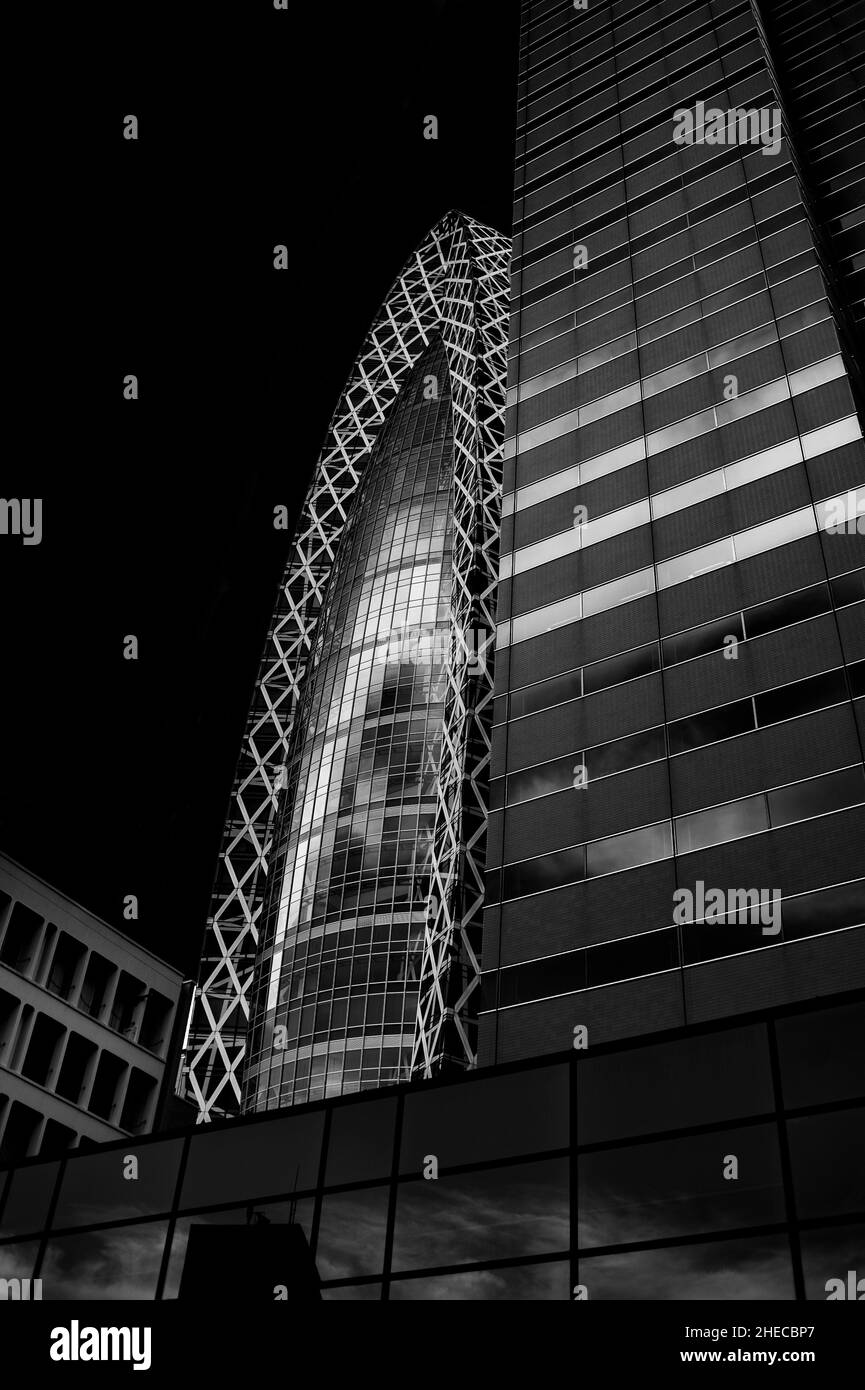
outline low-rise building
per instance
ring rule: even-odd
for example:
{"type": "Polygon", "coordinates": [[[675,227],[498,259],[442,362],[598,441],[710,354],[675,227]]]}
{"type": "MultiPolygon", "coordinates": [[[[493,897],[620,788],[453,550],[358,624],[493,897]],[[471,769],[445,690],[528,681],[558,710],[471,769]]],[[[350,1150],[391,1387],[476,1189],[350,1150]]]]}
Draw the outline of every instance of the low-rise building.
{"type": "Polygon", "coordinates": [[[8,1161],[73,1147],[83,1140],[97,1143],[149,1132],[156,1120],[182,979],[179,972],[10,859],[0,855],[0,1158],[8,1161]]]}

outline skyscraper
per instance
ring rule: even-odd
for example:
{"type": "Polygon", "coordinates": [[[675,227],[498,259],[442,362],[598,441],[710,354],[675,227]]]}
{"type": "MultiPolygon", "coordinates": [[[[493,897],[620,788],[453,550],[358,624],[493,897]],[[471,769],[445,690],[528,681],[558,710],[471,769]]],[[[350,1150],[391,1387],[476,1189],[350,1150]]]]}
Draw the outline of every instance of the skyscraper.
{"type": "MultiPolygon", "coordinates": [[[[434,227],[387,296],[340,401],[297,529],[254,698],[226,833],[186,1057],[203,1118],[247,1114],[180,1133],[125,1138],[63,1160],[0,1167],[0,1297],[146,1299],[208,1301],[208,1310],[291,1300],[650,1302],[617,1314],[614,1357],[819,1362],[834,1354],[854,1309],[766,1320],[756,1303],[865,1301],[865,969],[863,965],[863,467],[855,66],[862,25],[850,7],[688,0],[532,0],[524,9],[509,416],[503,429],[507,243],[458,213],[434,227]],[[737,1302],[729,1321],[657,1310],[660,1301],[737,1302]]],[[[578,1308],[581,1360],[594,1337],[609,1360],[609,1319],[578,1308]]],[[[221,1335],[193,1338],[198,1362],[232,1342],[221,1335]]]]}
{"type": "Polygon", "coordinates": [[[567,1048],[580,1025],[595,1044],[831,993],[862,984],[865,905],[865,582],[863,398],[856,320],[861,316],[862,112],[851,61],[862,34],[861,7],[720,1],[653,4],[525,0],[521,34],[507,434],[504,485],[480,1061],[487,1064],[567,1048]]]}
{"type": "Polygon", "coordinates": [[[855,59],[863,23],[852,5],[836,4],[819,17],[785,0],[643,3],[525,0],[521,29],[507,408],[499,515],[500,382],[507,242],[457,214],[442,221],[394,285],[340,403],[304,512],[256,692],[225,840],[189,1047],[192,1092],[205,1113],[237,1108],[264,1108],[414,1075],[559,1051],[584,1024],[598,1043],[802,1000],[864,981],[859,927],[865,917],[863,417],[861,101],[855,59]],[[393,549],[417,525],[423,548],[393,549]],[[490,701],[495,613],[495,700],[490,701]]]}
{"type": "Polygon", "coordinates": [[[464,1064],[474,1060],[492,694],[492,649],[503,441],[509,241],[459,212],[437,223],[399,275],[372,326],[335,412],[294,539],[250,713],[225,836],[187,1046],[190,1089],[204,1116],[237,1110],[244,1072],[244,1109],[268,1108],[398,1079],[453,1052],[464,1064]]]}

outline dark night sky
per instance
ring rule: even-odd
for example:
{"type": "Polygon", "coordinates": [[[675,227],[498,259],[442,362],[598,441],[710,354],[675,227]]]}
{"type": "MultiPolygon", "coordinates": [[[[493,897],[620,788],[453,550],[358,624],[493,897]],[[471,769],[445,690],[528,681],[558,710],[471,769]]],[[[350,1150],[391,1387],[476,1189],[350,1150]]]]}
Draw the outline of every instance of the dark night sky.
{"type": "Polygon", "coordinates": [[[88,70],[70,76],[61,141],[54,124],[41,185],[54,211],[52,225],[34,224],[22,210],[20,267],[48,285],[51,321],[36,314],[18,346],[9,382],[23,428],[20,448],[4,470],[3,495],[43,497],[44,538],[38,547],[0,536],[2,755],[0,763],[0,848],[188,973],[195,970],[240,736],[288,543],[271,525],[276,503],[299,507],[332,410],[375,311],[403,262],[436,219],[455,206],[504,230],[510,229],[518,0],[365,1],[273,9],[269,0],[223,7],[150,3],[117,6],[88,70]],[[295,272],[273,272],[272,246],[288,243],[295,272]],[[122,140],[122,117],[132,111],[141,121],[138,143],[122,140]],[[141,400],[122,401],[122,378],[130,371],[139,376],[141,400]],[[139,896],[140,921],[122,922],[122,898],[139,896]],[[140,661],[122,660],[123,636],[139,637],[140,661]],[[426,114],[439,116],[439,141],[422,139],[426,114]]]}

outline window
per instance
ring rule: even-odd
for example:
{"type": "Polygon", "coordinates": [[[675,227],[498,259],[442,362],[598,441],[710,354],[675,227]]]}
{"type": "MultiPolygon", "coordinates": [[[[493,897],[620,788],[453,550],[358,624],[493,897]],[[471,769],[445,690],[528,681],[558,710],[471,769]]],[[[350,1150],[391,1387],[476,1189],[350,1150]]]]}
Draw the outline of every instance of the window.
{"type": "Polygon", "coordinates": [[[579,1281],[587,1286],[590,1300],[635,1300],[682,1301],[712,1299],[720,1300],[791,1300],[795,1297],[791,1256],[787,1236],[716,1241],[657,1250],[640,1251],[579,1260],[579,1281]]]}
{"type": "Polygon", "coordinates": [[[144,1148],[128,1147],[104,1153],[71,1156],[65,1170],[53,1223],[56,1228],[112,1221],[167,1212],[172,1204],[182,1150],[182,1141],[149,1144],[144,1148]],[[128,1181],[124,1176],[126,1154],[137,1155],[139,1168],[137,1181],[128,1181]]]}
{"type": "Polygon", "coordinates": [[[744,614],[746,635],[749,639],[775,631],[793,623],[821,615],[832,609],[826,584],[820,584],[747,609],[744,614]]]}
{"type": "Polygon", "coordinates": [[[578,1162],[579,1242],[581,1247],[606,1246],[784,1221],[785,1209],[776,1126],[772,1123],[681,1139],[653,1141],[581,1155],[578,1162]],[[736,1183],[724,1179],[723,1172],[725,1154],[737,1155],[740,1175],[736,1183]]]}
{"type": "MultiPolygon", "coordinates": [[[[525,615],[515,618],[511,624],[513,642],[517,643],[577,620],[582,616],[581,607],[581,594],[575,594],[561,601],[533,611],[525,615]]],[[[499,627],[498,646],[508,646],[507,631],[507,623],[499,627]]]]}
{"type": "Polygon", "coordinates": [[[43,1229],[59,1169],[58,1162],[14,1169],[11,1176],[11,1186],[8,1190],[0,1228],[0,1236],[26,1235],[43,1229]]]}
{"type": "Polygon", "coordinates": [[[850,1223],[845,1221],[842,1225],[814,1231],[802,1231],[800,1239],[807,1300],[825,1302],[828,1296],[827,1286],[830,1280],[840,1280],[846,1297],[851,1297],[848,1290],[849,1270],[856,1270],[856,1299],[862,1300],[865,1262],[865,1223],[850,1223]]]}
{"type": "MultiPolygon", "coordinates": [[[[43,920],[41,916],[21,902],[14,902],[12,907],[0,950],[0,960],[21,974],[30,973],[35,964],[35,957],[43,920]]],[[[4,895],[8,904],[10,900],[8,895],[4,895]]],[[[63,935],[68,942],[72,939],[63,935]]]]}
{"type": "Polygon", "coordinates": [[[85,947],[65,932],[61,932],[56,945],[54,955],[46,984],[47,989],[62,999],[68,999],[72,993],[78,969],[86,953],[85,947]]]}
{"type": "Polygon", "coordinates": [[[777,827],[860,803],[865,801],[865,776],[862,766],[858,765],[829,775],[815,778],[775,790],[768,794],[769,810],[772,826],[777,827]]]}
{"type": "Polygon", "coordinates": [[[4,1244],[0,1248],[0,1279],[6,1279],[10,1281],[14,1279],[24,1280],[32,1278],[35,1267],[39,1249],[39,1241],[4,1244]]]}
{"type": "Polygon", "coordinates": [[[584,592],[582,596],[583,604],[583,615],[587,616],[606,610],[648,594],[654,592],[654,572],[650,569],[645,569],[584,592]]]}
{"type": "Polygon", "coordinates": [[[832,593],[835,604],[840,607],[860,601],[865,600],[865,569],[860,569],[835,578],[831,580],[832,593]]]}
{"type": "MultiPolygon", "coordinates": [[[[571,993],[587,987],[586,950],[577,950],[503,969],[499,977],[499,1006],[505,1007],[533,1000],[571,993]]],[[[489,1007],[495,1007],[494,1001],[489,1007]]]]}
{"type": "Polygon", "coordinates": [[[221,1130],[208,1134],[196,1134],[191,1141],[182,1194],[182,1206],[186,1208],[290,1193],[314,1187],[317,1180],[324,1117],[322,1112],[313,1112],[260,1126],[248,1125],[242,1130],[221,1130]]]}
{"type": "Polygon", "coordinates": [[[393,1130],[397,1104],[393,1099],[363,1104],[338,1107],[332,1113],[325,1184],[335,1185],[384,1177],[391,1172],[393,1152],[393,1130]]]}
{"type": "Polygon", "coordinates": [[[435,1182],[415,1181],[401,1183],[398,1191],[392,1265],[397,1271],[566,1251],[570,1246],[568,1159],[557,1159],[456,1175],[440,1176],[435,1182]]]}
{"type": "Polygon", "coordinates": [[[724,470],[715,470],[676,487],[667,489],[653,496],[651,500],[652,518],[657,519],[676,513],[725,491],[724,470]]]}
{"type": "Polygon", "coordinates": [[[647,435],[647,451],[650,456],[663,452],[713,429],[715,425],[715,412],[710,408],[668,427],[656,431],[647,435]]]}
{"type": "Polygon", "coordinates": [[[731,841],[768,829],[769,823],[764,796],[759,795],[677,818],[675,822],[677,853],[686,854],[706,847],[731,841]]]}
{"type": "Polygon", "coordinates": [[[616,981],[664,971],[676,967],[679,963],[675,929],[665,929],[593,947],[586,951],[587,963],[587,983],[590,988],[616,981]]]}
{"type": "Polygon", "coordinates": [[[569,1140],[568,1093],[568,1067],[557,1064],[507,1076],[472,1080],[457,1087],[434,1088],[406,1095],[400,1163],[401,1173],[421,1175],[427,1154],[435,1153],[441,1169],[567,1147],[569,1140]]]}
{"type": "Polygon", "coordinates": [[[578,669],[515,692],[510,697],[510,718],[515,719],[582,696],[582,671],[578,669]]]}
{"type": "Polygon", "coordinates": [[[658,726],[618,740],[586,750],[584,761],[587,767],[588,777],[592,780],[610,775],[660,759],[665,757],[664,726],[658,726]]]}
{"type": "Polygon", "coordinates": [[[581,526],[572,526],[545,539],[516,550],[512,556],[503,556],[500,565],[500,579],[506,579],[512,574],[521,574],[645,524],[649,521],[649,502],[644,499],[634,504],[592,519],[581,526]]]}
{"type": "Polygon", "coordinates": [[[728,465],[724,470],[727,488],[733,489],[790,467],[802,461],[802,451],[797,437],[796,439],[728,465]]]}
{"type": "Polygon", "coordinates": [[[809,713],[846,700],[846,688],[842,671],[832,671],[755,696],[755,702],[758,725],[764,726],[809,713]]]}
{"type": "Polygon", "coordinates": [[[150,1301],[154,1299],[167,1232],[167,1222],[157,1221],[143,1224],[52,1238],[48,1244],[40,1277],[54,1300],[131,1300],[150,1301]]]}
{"type": "Polygon", "coordinates": [[[735,538],[735,559],[741,560],[789,543],[815,533],[816,527],[813,509],[809,507],[773,520],[764,524],[736,534],[735,538]]]}
{"type": "Polygon", "coordinates": [[[782,907],[783,930],[785,940],[796,939],[865,923],[865,879],[815,893],[800,895],[784,900],[782,907]]]}
{"type": "Polygon", "coordinates": [[[567,757],[511,774],[507,778],[507,804],[513,805],[574,787],[574,768],[582,763],[584,757],[579,753],[575,752],[567,757]]]}
{"type": "Polygon", "coordinates": [[[591,877],[626,869],[669,857],[672,853],[672,836],[669,821],[593,842],[587,846],[587,859],[586,876],[591,877]]]}
{"type": "Polygon", "coordinates": [[[731,635],[741,640],[744,634],[741,615],[737,613],[665,639],[662,644],[664,663],[667,666],[695,658],[713,651],[722,650],[727,637],[731,635]]]}
{"type": "Polygon", "coordinates": [[[801,394],[832,380],[846,375],[843,359],[839,356],[832,356],[824,360],[790,373],[790,390],[793,395],[801,394]]]}
{"type": "Polygon", "coordinates": [[[766,1026],[758,1025],[694,1035],[682,1040],[619,1049],[604,1056],[581,1055],[578,1064],[578,1143],[585,1145],[767,1113],[774,1107],[766,1026]]]}
{"type": "Polygon", "coordinates": [[[578,486],[581,480],[581,466],[577,464],[570,468],[564,469],[547,478],[521,486],[518,490],[503,501],[502,513],[505,517],[514,511],[522,511],[578,486]]]}
{"type": "Polygon", "coordinates": [[[733,563],[734,557],[732,538],[726,537],[721,540],[666,561],[661,562],[657,565],[658,589],[664,589],[692,579],[717,568],[733,563]]]}
{"type": "Polygon", "coordinates": [[[316,1250],[316,1266],[321,1279],[351,1278],[380,1273],[383,1267],[389,1195],[389,1188],[385,1186],[327,1195],[323,1198],[316,1250]]]}
{"type": "Polygon", "coordinates": [[[659,669],[658,646],[653,643],[617,656],[602,660],[585,667],[583,671],[584,693],[588,694],[633,679],[649,674],[659,669]]]}
{"type": "Polygon", "coordinates": [[[509,899],[581,881],[585,876],[585,846],[581,845],[575,847],[505,866],[503,872],[503,898],[509,899]]]}
{"type": "Polygon", "coordinates": [[[861,1063],[862,1040],[865,1035],[865,1004],[860,1003],[807,1012],[776,1020],[775,1026],[780,1060],[784,1103],[788,1109],[855,1098],[865,1094],[865,1076],[861,1063]]]}
{"type": "Polygon", "coordinates": [[[614,472],[643,460],[646,456],[645,440],[641,437],[585,461],[580,466],[580,482],[585,483],[614,472]]]}
{"type": "Polygon", "coordinates": [[[797,1211],[800,1219],[841,1214],[865,1209],[865,1108],[855,1107],[843,1111],[791,1120],[787,1123],[797,1211]]]}
{"type": "Polygon", "coordinates": [[[755,726],[753,707],[751,700],[744,700],[675,721],[669,725],[669,740],[671,756],[753,730],[755,726]]]}

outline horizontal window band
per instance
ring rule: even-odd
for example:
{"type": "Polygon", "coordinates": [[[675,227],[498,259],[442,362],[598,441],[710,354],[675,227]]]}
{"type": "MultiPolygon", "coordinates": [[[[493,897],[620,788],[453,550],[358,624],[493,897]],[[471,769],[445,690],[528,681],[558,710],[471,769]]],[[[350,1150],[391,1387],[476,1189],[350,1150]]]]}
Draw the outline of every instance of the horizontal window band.
{"type": "MultiPolygon", "coordinates": [[[[625,115],[665,89],[665,83],[660,82],[653,92],[642,92],[638,99],[620,105],[613,103],[603,111],[561,124],[574,111],[564,111],[554,118],[549,118],[525,134],[517,130],[516,143],[516,169],[527,175],[533,165],[573,142],[574,136],[588,135],[606,120],[612,120],[620,110],[625,115]],[[531,136],[544,134],[544,125],[553,126],[557,121],[559,125],[558,131],[548,131],[544,138],[531,143],[531,136]]],[[[761,91],[748,98],[754,104],[765,106],[776,98],[763,53],[758,50],[756,39],[733,39],[725,53],[727,64],[736,57],[737,66],[725,74],[725,86],[740,86],[757,77],[762,84],[761,91]]],[[[643,135],[650,135],[659,124],[672,119],[673,108],[662,107],[636,122],[624,134],[627,140],[637,140],[643,135]]],[[[701,71],[711,70],[719,62],[717,53],[690,75],[697,87],[701,71]]],[[[722,91],[716,75],[709,84],[709,101],[723,101],[722,91]]]]}
{"type": "Polygon", "coordinates": [[[530,571],[538,566],[580,551],[590,546],[697,505],[803,463],[801,447],[798,436],[787,443],[696,477],[673,488],[669,488],[613,512],[603,513],[581,525],[572,524],[569,528],[501,557],[499,581],[530,571]]]}
{"type": "MultiPolygon", "coordinates": [[[[532,82],[550,68],[567,62],[570,76],[581,76],[606,57],[606,49],[572,68],[574,62],[588,45],[609,44],[611,52],[621,53],[626,63],[631,49],[642,50],[653,37],[663,34],[703,8],[692,0],[671,6],[659,22],[656,8],[650,4],[636,5],[626,19],[629,26],[643,15],[649,15],[649,23],[638,28],[623,41],[615,41],[612,15],[597,14],[598,27],[592,29],[589,39],[584,37],[584,26],[575,27],[572,15],[564,8],[561,13],[568,15],[567,21],[553,28],[556,16],[553,12],[545,13],[538,23],[551,25],[539,38],[530,20],[520,29],[520,85],[526,88],[525,104],[542,96],[557,85],[559,78],[533,91],[532,82]],[[549,56],[532,61],[531,52],[533,47],[550,49],[549,56]],[[568,35],[573,35],[573,41],[566,47],[568,35]]],[[[747,5],[734,4],[715,20],[713,27],[726,26],[742,15],[751,15],[747,5]]],[[[631,55],[630,65],[620,70],[620,75],[631,74],[645,64],[645,52],[638,55],[631,55]]]]}
{"type": "MultiPolygon", "coordinates": [[[[865,694],[865,662],[856,662],[779,686],[764,688],[738,700],[700,710],[680,719],[649,727],[597,745],[579,747],[563,756],[506,773],[506,806],[515,806],[573,789],[583,789],[600,780],[769,727],[843,703],[848,697],[848,678],[852,697],[865,694]]],[[[501,787],[501,779],[494,779],[490,789],[501,787]]],[[[492,799],[490,809],[499,809],[492,799]]]]}
{"type": "MultiPolygon", "coordinates": [[[[593,615],[691,580],[712,571],[835,527],[842,527],[857,516],[848,493],[822,500],[813,506],[788,513],[645,569],[637,571],[515,618],[498,625],[496,647],[502,649],[572,624],[593,615]]],[[[822,440],[818,453],[850,440],[840,438],[828,443],[822,440]]],[[[817,430],[814,435],[825,436],[825,430],[817,430]]],[[[856,418],[850,417],[858,431],[856,418]]],[[[808,437],[802,436],[804,446],[808,437]]]]}
{"type": "MultiPolygon", "coordinates": [[[[775,234],[777,211],[760,213],[752,207],[753,200],[778,185],[787,185],[784,209],[793,212],[792,220],[808,224],[808,210],[802,202],[798,182],[790,164],[786,164],[760,177],[760,184],[744,182],[700,205],[659,219],[651,229],[637,234],[627,234],[628,209],[623,205],[587,224],[574,226],[546,243],[530,260],[527,252],[522,264],[516,257],[511,265],[512,313],[532,308],[570,285],[581,285],[585,297],[593,279],[616,264],[625,266],[640,297],[652,292],[651,280],[664,267],[634,275],[634,267],[645,252],[655,249],[690,229],[705,233],[714,223],[720,235],[716,241],[691,253],[700,256],[713,245],[746,231],[755,234],[749,244],[755,244],[775,234]],[[537,284],[522,286],[521,272],[550,259],[578,244],[585,245],[590,255],[585,269],[550,274],[537,284]],[[616,230],[620,223],[621,239],[602,252],[592,250],[592,240],[597,234],[607,240],[616,230]],[[738,216],[747,215],[744,224],[731,231],[728,219],[720,216],[735,208],[738,216]]],[[[587,297],[583,301],[584,308],[595,300],[587,297]]]]}
{"type": "Polygon", "coordinates": [[[681,968],[738,955],[747,950],[769,948],[829,932],[853,929],[865,923],[865,880],[855,880],[849,884],[811,890],[779,900],[780,930],[776,937],[762,936],[757,925],[749,921],[696,923],[656,929],[641,936],[619,939],[504,968],[497,975],[490,971],[481,977],[481,1010],[502,1009],[681,968]]]}
{"type": "Polygon", "coordinates": [[[488,873],[491,880],[501,876],[501,898],[493,891],[489,901],[509,902],[570,886],[595,878],[622,872],[712,848],[807,821],[852,810],[865,803],[865,769],[858,763],[844,770],[818,776],[675,818],[657,821],[644,826],[502,866],[488,873]],[[763,802],[763,820],[759,824],[754,814],[754,802],[763,802]],[[695,827],[701,839],[696,845],[692,832],[695,827]]]}
{"type": "MultiPolygon", "coordinates": [[[[698,184],[715,180],[721,171],[735,165],[741,166],[743,181],[735,186],[754,197],[790,177],[791,165],[787,152],[769,168],[762,164],[745,165],[745,160],[758,151],[738,146],[720,147],[704,163],[684,169],[679,161],[675,174],[667,174],[663,181],[641,193],[628,194],[627,181],[655,165],[669,164],[677,148],[666,140],[653,153],[630,166],[622,166],[570,193],[542,210],[529,225],[515,226],[514,237],[522,237],[584,204],[621,185],[621,200],[613,207],[582,222],[577,222],[565,232],[557,232],[548,240],[514,255],[510,269],[512,278],[550,258],[574,240],[584,241],[597,232],[606,232],[615,221],[646,212],[656,203],[660,205],[674,194],[688,189],[692,191],[688,213],[696,215],[722,197],[729,198],[735,190],[729,189],[723,194],[705,189],[702,198],[698,184]]],[[[621,146],[614,139],[592,156],[597,159],[621,146]]]]}
{"type": "MultiPolygon", "coordinates": [[[[636,334],[636,348],[643,348],[679,334],[682,328],[703,321],[709,330],[716,316],[726,312],[737,303],[744,303],[747,299],[757,297],[749,293],[740,300],[707,314],[702,313],[703,303],[697,299],[693,303],[630,331],[636,334]],[[682,322],[682,314],[690,311],[692,316],[682,322]]],[[[782,340],[811,325],[828,320],[834,320],[825,296],[821,293],[816,299],[776,318],[774,312],[768,312],[760,323],[752,325],[749,332],[776,325],[782,340]]],[[[572,312],[551,321],[551,326],[559,328],[559,332],[536,342],[532,341],[543,329],[534,329],[516,340],[518,352],[511,355],[512,367],[526,355],[562,337],[569,336],[572,341],[576,332],[575,317],[572,312]]],[[[620,355],[622,350],[603,355],[611,346],[623,337],[622,326],[618,325],[609,337],[581,357],[597,356],[597,362],[591,366],[600,365],[620,355]]],[[[581,328],[609,317],[614,322],[622,308],[633,302],[631,299],[602,310],[591,319],[581,320],[581,328]]],[[[506,457],[512,456],[514,442],[512,437],[506,443],[506,457]]],[[[714,351],[730,339],[720,339],[717,345],[713,345],[707,350],[714,351]]]]}
{"type": "MultiPolygon", "coordinates": [[[[792,322],[767,320],[755,328],[702,351],[674,361],[651,375],[640,378],[643,399],[652,398],[676,386],[775,344],[780,344],[783,351],[791,346],[799,335],[822,324],[833,323],[827,300],[820,300],[791,315],[792,322]]],[[[537,481],[522,484],[518,489],[505,493],[503,499],[503,515],[510,515],[516,510],[524,510],[572,485],[579,465],[575,464],[537,481]]],[[[586,371],[606,365],[620,356],[638,351],[637,336],[632,332],[611,340],[601,348],[577,359],[578,364],[594,357],[586,371]]],[[[514,436],[506,444],[506,457],[516,456],[514,436]]],[[[674,337],[681,329],[674,329],[666,336],[674,337]]],[[[616,470],[598,468],[597,473],[616,470]]],[[[579,364],[575,376],[582,375],[579,364]]],[[[562,381],[574,379],[569,374],[562,381]]],[[[704,322],[711,325],[711,317],[704,322]]]]}
{"type": "MultiPolygon", "coordinates": [[[[705,163],[689,168],[676,167],[675,173],[667,175],[662,181],[641,194],[629,196],[626,183],[638,173],[644,173],[655,165],[663,165],[678,155],[678,148],[668,139],[649,155],[627,164],[623,162],[610,172],[583,185],[532,213],[514,220],[513,235],[524,234],[572,207],[576,200],[583,202],[622,182],[622,206],[630,214],[640,211],[671,193],[696,184],[705,178],[711,178],[721,169],[742,159],[741,147],[735,146],[710,146],[711,154],[705,163]]],[[[519,272],[531,264],[536,253],[530,252],[514,261],[511,272],[519,272]]],[[[621,141],[612,140],[593,154],[593,159],[621,148],[621,141]]],[[[594,222],[585,227],[590,230],[594,222]]]]}
{"type": "MultiPolygon", "coordinates": [[[[688,439],[706,433],[803,393],[827,382],[848,375],[841,354],[831,354],[820,362],[790,371],[729,400],[720,400],[712,406],[688,416],[682,416],[645,435],[647,454],[652,456],[688,439]]],[[[680,385],[681,381],[673,382],[659,391],[645,390],[639,378],[629,384],[519,433],[509,453],[517,456],[583,428],[592,423],[680,385]]],[[[708,362],[704,370],[681,380],[692,380],[729,363],[729,358],[710,366],[708,362]]],[[[777,337],[741,353],[742,358],[777,341],[777,337]]]]}
{"type": "MultiPolygon", "coordinates": [[[[716,178],[720,172],[758,152],[753,147],[723,146],[708,147],[702,161],[689,166],[679,157],[681,152],[669,139],[670,125],[665,120],[657,128],[658,139],[653,149],[629,159],[624,156],[621,138],[613,135],[593,146],[586,156],[562,167],[552,178],[543,177],[536,192],[548,192],[554,184],[575,183],[579,174],[583,181],[529,213],[521,213],[522,197],[515,198],[513,235],[523,243],[525,238],[548,222],[560,222],[563,214],[588,204],[613,188],[621,187],[621,201],[606,211],[607,227],[621,208],[624,216],[644,211],[678,191],[693,189],[702,181],[716,178]],[[638,178],[644,191],[635,191],[632,186],[638,178]],[[656,182],[647,184],[653,170],[656,182]],[[604,170],[595,174],[592,165],[604,170]]],[[[511,265],[511,275],[518,274],[550,257],[565,244],[563,237],[569,233],[556,232],[546,241],[528,247],[515,255],[511,265]]],[[[785,150],[784,157],[770,168],[756,163],[748,171],[753,192],[757,192],[779,180],[779,170],[789,164],[792,155],[785,150]]],[[[569,229],[572,236],[579,225],[585,235],[605,228],[604,218],[594,215],[569,229]]],[[[700,207],[700,194],[697,190],[693,207],[700,207]]]]}
{"type": "MultiPolygon", "coordinates": [[[[652,98],[670,91],[670,81],[664,76],[632,97],[619,102],[612,99],[607,107],[590,115],[577,115],[583,99],[572,101],[555,115],[547,115],[517,132],[517,167],[527,169],[532,163],[582,134],[589,133],[604,120],[618,115],[620,120],[652,98]],[[575,117],[565,126],[560,125],[567,116],[575,117]],[[558,123],[561,129],[544,131],[558,123]]],[[[722,57],[726,60],[725,85],[740,84],[750,77],[759,76],[766,85],[766,99],[762,103],[756,96],[752,104],[768,104],[774,94],[763,54],[755,50],[755,36],[737,36],[698,59],[700,66],[687,76],[695,80],[703,70],[704,76],[722,57]]],[[[626,138],[631,140],[648,133],[664,120],[671,120],[677,104],[670,93],[670,109],[663,107],[627,129],[626,138]]],[[[716,78],[710,85],[709,103],[719,104],[724,101],[716,78]]]]}
{"type": "MultiPolygon", "coordinates": [[[[767,323],[674,362],[651,374],[638,374],[634,379],[640,381],[643,399],[653,397],[686,380],[690,380],[714,368],[780,341],[776,323],[767,323]]],[[[637,331],[632,330],[603,347],[576,357],[572,357],[525,381],[517,395],[511,387],[509,405],[513,405],[546,393],[580,376],[585,375],[625,354],[638,351],[637,331]]],[[[826,317],[830,317],[827,304],[826,317]]]]}
{"type": "MultiPolygon", "coordinates": [[[[710,343],[700,349],[710,357],[714,367],[724,365],[734,351],[731,339],[722,336],[716,344],[711,342],[712,332],[719,323],[723,332],[731,311],[747,304],[746,314],[762,315],[736,336],[745,339],[771,331],[775,334],[764,345],[788,340],[801,330],[833,318],[823,292],[787,314],[776,319],[770,291],[779,288],[762,280],[755,288],[755,276],[751,275],[731,286],[740,296],[725,301],[706,314],[706,302],[696,299],[622,334],[620,322],[608,343],[582,356],[599,358],[586,371],[602,366],[629,352],[644,350],[699,324],[710,343]],[[624,345],[614,352],[607,349],[633,335],[637,338],[633,345],[624,345]]],[[[580,429],[578,407],[523,430],[508,433],[504,445],[504,458],[528,454],[545,443],[580,429]]],[[[692,350],[686,358],[675,361],[644,378],[636,376],[631,386],[649,380],[648,397],[660,394],[666,389],[664,375],[679,369],[695,355],[692,350]]],[[[588,323],[609,317],[615,322],[634,301],[613,296],[617,302],[588,323]]],[[[781,284],[800,279],[807,295],[816,273],[815,266],[807,266],[781,284]]],[[[584,409],[605,399],[601,396],[585,404],[584,409]]],[[[578,330],[572,327],[569,331],[573,336],[578,330]]],[[[583,374],[578,367],[577,377],[583,374]]]]}
{"type": "MultiPolygon", "coordinates": [[[[620,263],[631,263],[635,255],[662,242],[676,233],[699,227],[716,215],[739,205],[747,205],[753,217],[752,200],[771,186],[789,182],[790,206],[800,210],[802,217],[806,216],[795,175],[788,164],[761,176],[758,188],[756,178],[701,204],[668,217],[649,232],[624,240],[610,250],[591,257],[588,264],[589,274],[581,277],[586,281],[620,263]]],[[[576,285],[581,272],[570,269],[530,289],[514,285],[511,311],[524,311],[567,288],[576,285]]],[[[588,244],[594,234],[608,232],[618,210],[601,215],[591,222],[558,235],[543,247],[535,259],[538,263],[575,244],[588,244]]],[[[511,268],[512,281],[519,271],[534,262],[516,257],[511,268]]],[[[624,220],[633,211],[623,202],[618,220],[624,220]]],[[[752,220],[751,224],[757,231],[769,218],[762,223],[752,220]]]]}
{"type": "MultiPolygon", "coordinates": [[[[528,89],[517,110],[527,108],[555,90],[557,86],[591,72],[592,68],[602,62],[608,54],[596,55],[582,63],[572,66],[572,62],[584,48],[586,41],[580,38],[565,48],[566,37],[573,31],[570,22],[544,35],[543,45],[554,46],[550,57],[534,67],[530,64],[520,74],[520,83],[528,89]],[[545,68],[568,62],[567,74],[554,80],[543,87],[532,90],[531,79],[543,73],[545,68]]],[[[690,15],[701,12],[703,5],[692,0],[666,16],[663,21],[646,27],[620,45],[615,41],[613,24],[592,33],[590,44],[595,45],[607,40],[611,56],[615,51],[617,74],[620,79],[630,77],[645,65],[645,53],[637,57],[628,52],[632,49],[642,49],[653,36],[664,35],[668,29],[690,15]]],[[[747,13],[747,5],[737,5],[724,15],[724,23],[742,13],[747,13]]],[[[716,30],[714,23],[696,27],[692,33],[695,38],[716,30]]],[[[521,51],[528,53],[530,29],[521,38],[521,51]]]]}

